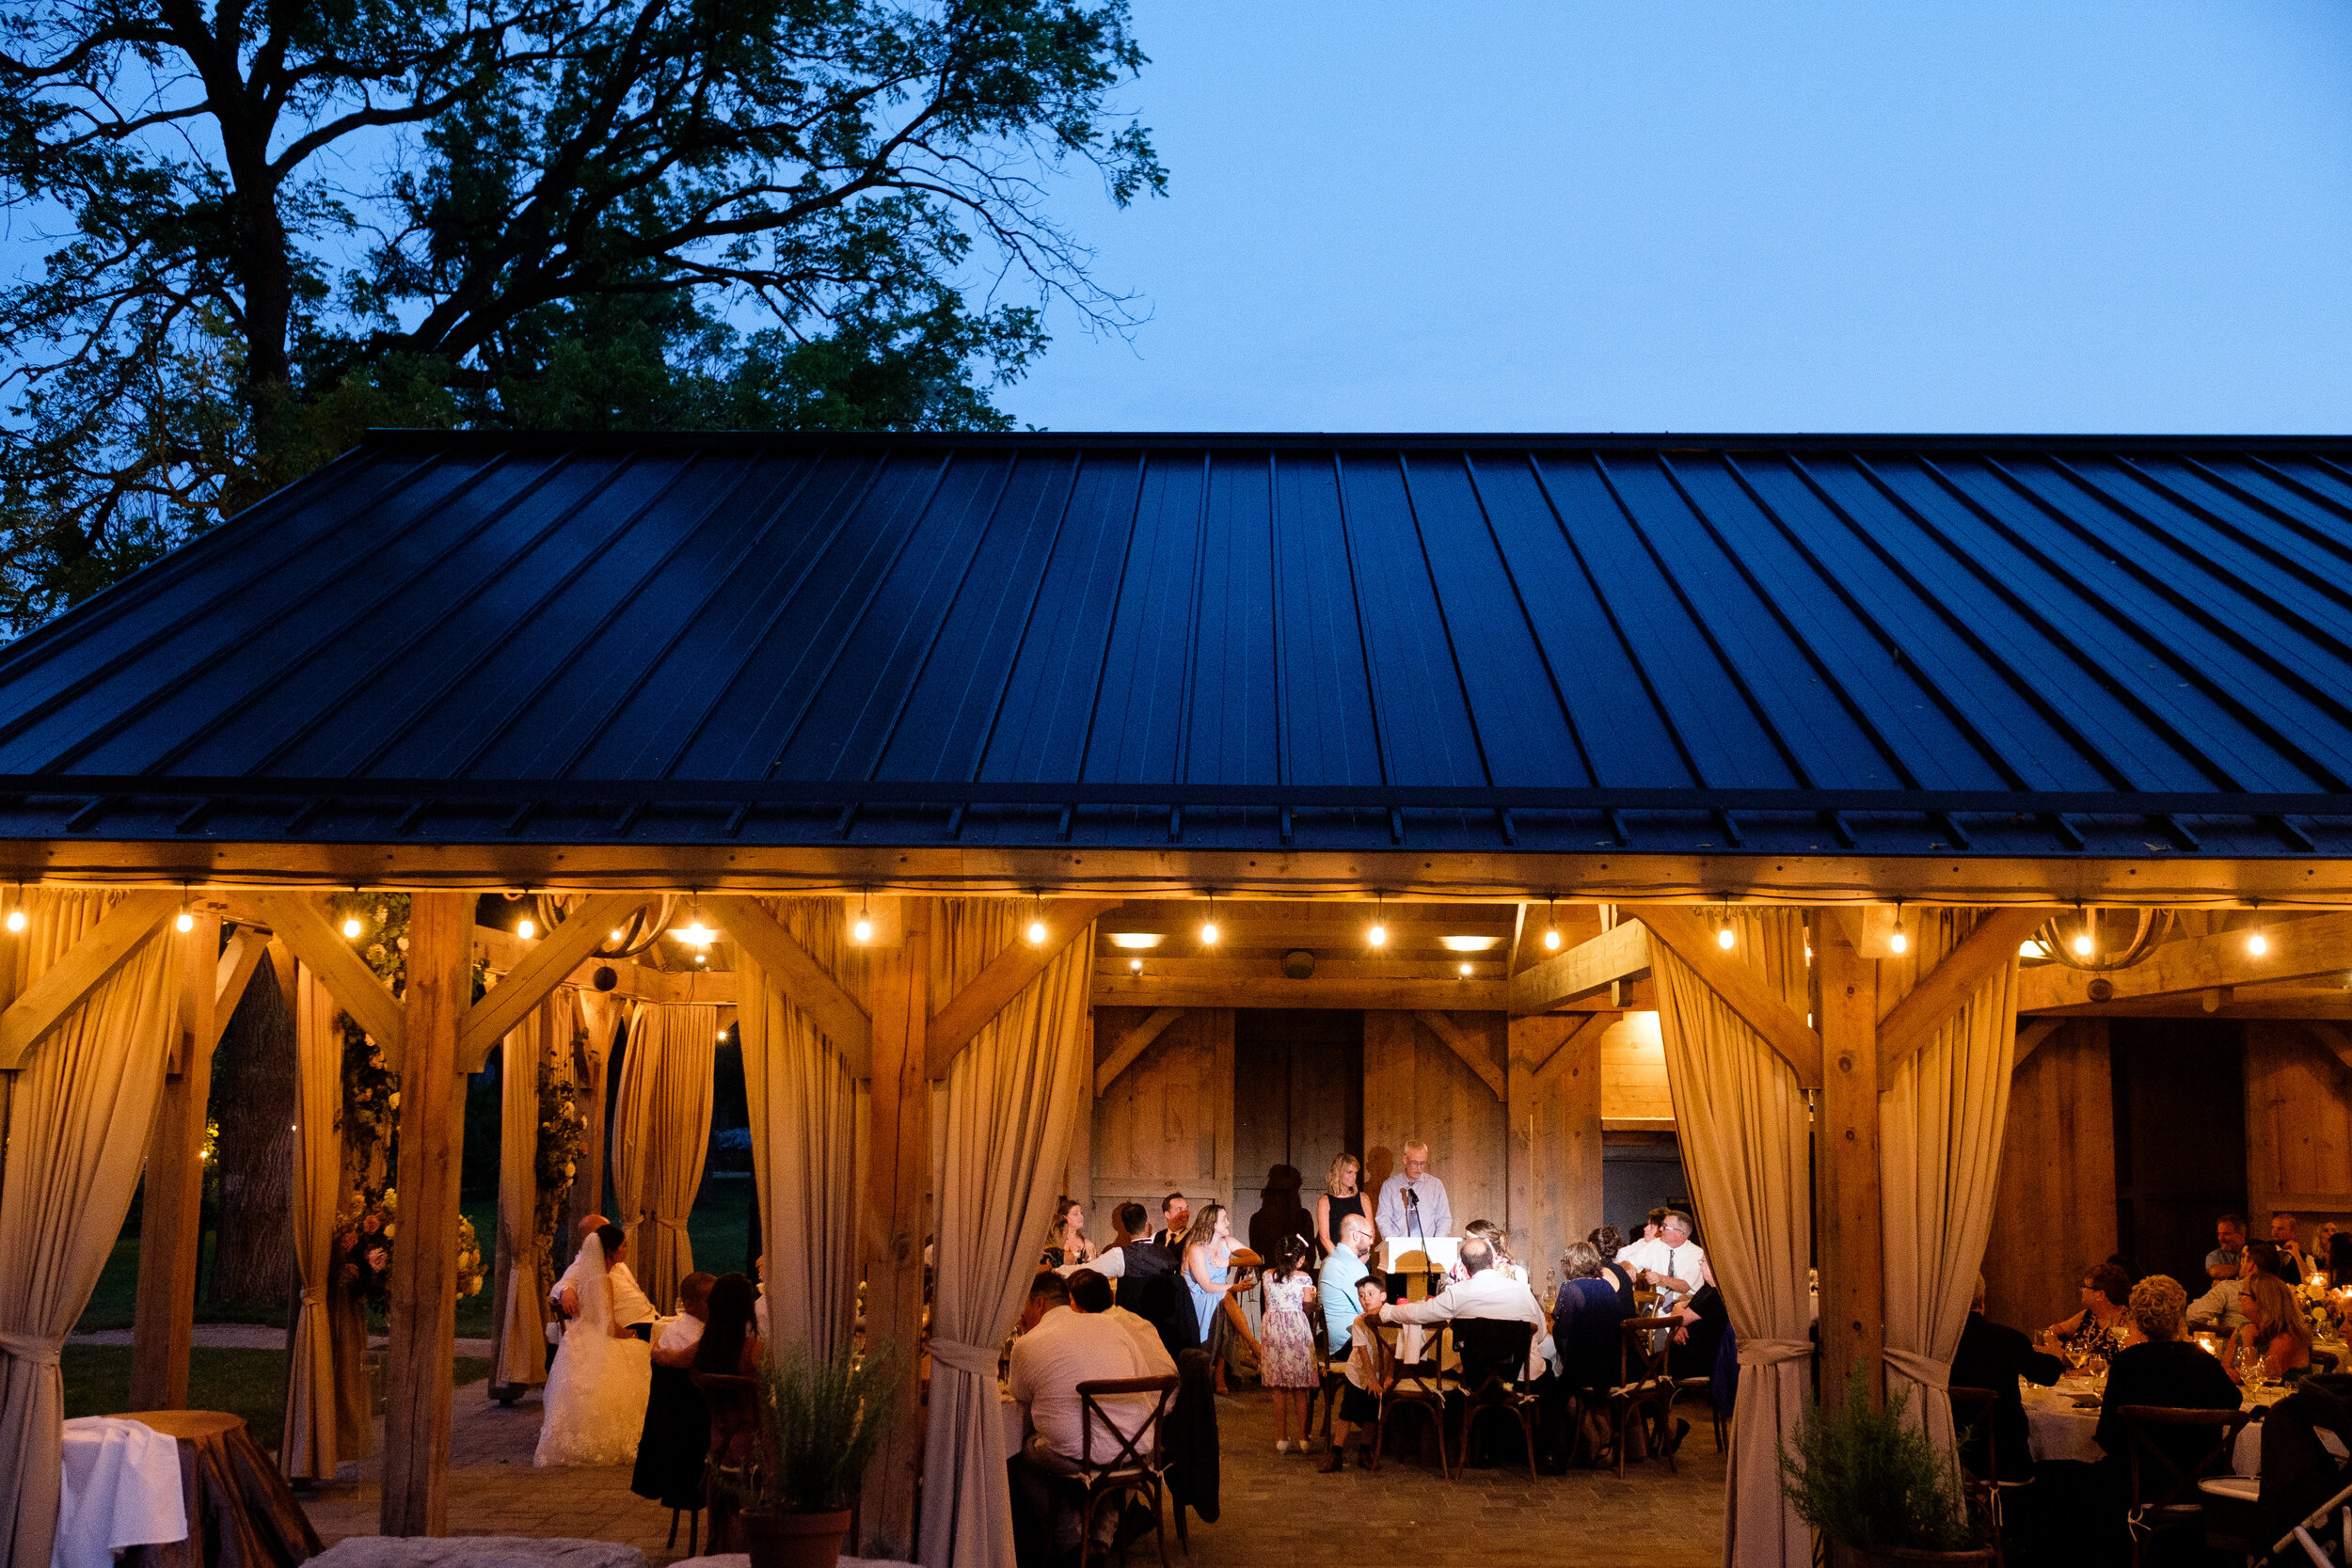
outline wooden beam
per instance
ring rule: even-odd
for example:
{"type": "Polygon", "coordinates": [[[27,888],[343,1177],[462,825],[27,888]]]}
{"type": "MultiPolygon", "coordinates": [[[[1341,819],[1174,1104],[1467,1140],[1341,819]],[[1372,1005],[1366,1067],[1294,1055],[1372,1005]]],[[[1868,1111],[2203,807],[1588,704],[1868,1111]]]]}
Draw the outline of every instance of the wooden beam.
{"type": "MultiPolygon", "coordinates": [[[[491,1049],[515,1028],[606,941],[613,923],[648,901],[644,895],[622,893],[593,895],[528,949],[499,983],[468,1008],[461,1024],[458,1047],[458,1070],[469,1073],[479,1070],[491,1049]]],[[[469,919],[468,933],[470,942],[472,924],[469,919]]]]}
{"type": "Polygon", "coordinates": [[[1041,917],[1046,928],[1044,940],[1034,943],[1019,938],[1003,949],[970,982],[931,1017],[925,1035],[930,1074],[933,1080],[946,1078],[956,1054],[1027,985],[1039,977],[1053,958],[1081,935],[1097,916],[1120,907],[1121,900],[1069,899],[1042,901],[1041,917]]]}
{"type": "Polygon", "coordinates": [[[405,1018],[397,1179],[401,1232],[389,1272],[389,1339],[379,1533],[389,1536],[446,1535],[454,1341],[455,1278],[451,1263],[456,1243],[466,1080],[457,1060],[461,1025],[470,1001],[473,894],[436,890],[412,893],[405,1001],[405,1018]]]}
{"type": "Polygon", "coordinates": [[[1621,922],[1586,942],[1534,963],[1511,979],[1509,1011],[1518,1017],[1551,1011],[1568,1002],[1604,989],[1613,982],[1647,973],[1651,963],[1647,932],[1636,922],[1621,922]]]}
{"type": "Polygon", "coordinates": [[[773,976],[780,993],[803,1011],[850,1065],[852,1078],[871,1078],[871,1024],[866,1009],[792,937],[789,931],[752,897],[718,896],[706,899],[739,949],[773,976]]]}
{"type": "MultiPolygon", "coordinates": [[[[1643,908],[1638,922],[1679,958],[1794,1069],[1802,1084],[1812,1089],[1823,1086],[1824,1038],[1766,986],[1760,976],[1719,946],[1716,937],[1695,915],[1682,909],[1651,906],[1643,908]]],[[[1874,1054],[1872,1079],[1876,1078],[1874,1054]]]]}
{"type": "Polygon", "coordinates": [[[2352,970],[2352,912],[2335,912],[2211,935],[2162,942],[2140,963],[2130,968],[2098,973],[2076,971],[2058,962],[2027,969],[2020,976],[2018,1010],[2027,1012],[2156,996],[2310,977],[2352,970]],[[2249,940],[2259,933],[2266,948],[2260,956],[2249,951],[2249,940]],[[2092,997],[2092,981],[2104,981],[2109,990],[2105,999],[2092,997]]]}
{"type": "Polygon", "coordinates": [[[297,1016],[298,960],[280,937],[272,934],[267,940],[267,950],[271,964],[274,983],[278,987],[289,1016],[297,1016]]]}
{"type": "Polygon", "coordinates": [[[2020,1021],[2014,1036],[2011,1069],[2012,1072],[2037,1049],[2064,1025],[2065,1021],[2058,1019],[2020,1021]]]}
{"type": "Polygon", "coordinates": [[[1112,1083],[1168,1028],[1184,1016],[1184,1008],[1161,1007],[1121,1034],[1113,1043],[1109,1052],[1094,1069],[1094,1096],[1099,1099],[1112,1083]]]}
{"type": "MultiPolygon", "coordinates": [[[[218,1038],[212,1020],[220,925],[216,916],[199,914],[191,931],[178,937],[179,999],[175,1033],[181,1057],[179,1071],[167,1075],[149,1138],[143,1196],[130,1391],[132,1409],[183,1409],[187,1403],[194,1309],[201,1240],[202,1148],[207,1130],[212,1049],[206,1042],[218,1038]]],[[[47,974],[53,974],[100,933],[95,931],[47,974]]]]}
{"type": "MultiPolygon", "coordinates": [[[[1596,1012],[1573,1016],[1574,1024],[1548,1046],[1540,1049],[1540,1059],[1532,1058],[1526,1063],[1531,1071],[1541,1074],[1559,1052],[1574,1046],[1582,1051],[1596,1049],[1601,1037],[1624,1015],[1615,1013],[1596,1012]]],[[[1513,1036],[1515,1041],[1522,1037],[1516,1030],[1513,1036]]]]}
{"type": "Polygon", "coordinates": [[[387,1068],[404,1071],[405,1025],[403,1008],[384,982],[331,924],[323,895],[277,892],[255,899],[256,910],[275,933],[311,972],[335,1001],[375,1043],[387,1068]]]}
{"type": "Polygon", "coordinates": [[[893,1561],[911,1559],[925,1435],[914,1372],[914,1350],[920,1344],[923,1304],[923,1248],[933,1217],[927,1212],[930,1170],[929,1053],[927,1044],[931,900],[908,897],[900,901],[901,944],[877,953],[867,966],[873,1078],[867,1106],[864,1196],[860,1227],[867,1344],[891,1344],[904,1356],[890,1397],[896,1415],[863,1480],[858,1553],[893,1561]]]}
{"type": "MultiPolygon", "coordinates": [[[[35,1047],[119,968],[179,908],[180,898],[170,892],[140,892],[124,895],[106,914],[0,1014],[0,1070],[20,1069],[35,1047]]],[[[212,991],[208,981],[205,996],[209,1004],[212,991]]]]}
{"type": "Polygon", "coordinates": [[[1430,1030],[1474,1071],[1500,1101],[1507,1100],[1505,1075],[1489,1058],[1483,1042],[1465,1034],[1450,1016],[1435,1009],[1422,1009],[1415,1012],[1416,1020],[1430,1030]]]}
{"type": "Polygon", "coordinates": [[[2352,1033],[2340,1024],[2328,1021],[2306,1021],[2305,1029],[2337,1058],[2339,1062],[2348,1072],[2352,1072],[2352,1033]]]}
{"type": "Polygon", "coordinates": [[[1824,1405],[1843,1404],[1851,1374],[1861,1374],[1873,1407],[1883,1398],[1883,1254],[1879,1119],[1877,964],[1861,954],[1861,914],[1849,907],[1816,910],[1811,935],[1819,981],[1824,1076],[1816,1125],[1820,1394],[1824,1405]]]}
{"type": "Polygon", "coordinates": [[[1089,1004],[1100,1006],[1205,1008],[1328,1009],[1409,1012],[1432,1006],[1467,1011],[1503,1011],[1509,1000],[1508,984],[1499,979],[1328,977],[1320,974],[1304,980],[1161,974],[1149,967],[1139,975],[1124,969],[1123,958],[1116,969],[1098,963],[1089,990],[1089,1004]]]}
{"type": "Polygon", "coordinates": [[[2000,908],[1985,913],[1968,934],[1880,1021],[1877,1030],[1880,1081],[1890,1081],[1897,1067],[1933,1040],[1938,1030],[1956,1014],[1986,978],[2015,960],[2020,944],[2049,917],[2049,911],[2000,908]]]}
{"type": "Polygon", "coordinates": [[[264,937],[250,928],[239,927],[230,938],[227,945],[219,955],[216,966],[216,986],[211,1025],[212,1037],[205,1049],[215,1048],[229,1022],[233,1015],[268,946],[264,937]]]}

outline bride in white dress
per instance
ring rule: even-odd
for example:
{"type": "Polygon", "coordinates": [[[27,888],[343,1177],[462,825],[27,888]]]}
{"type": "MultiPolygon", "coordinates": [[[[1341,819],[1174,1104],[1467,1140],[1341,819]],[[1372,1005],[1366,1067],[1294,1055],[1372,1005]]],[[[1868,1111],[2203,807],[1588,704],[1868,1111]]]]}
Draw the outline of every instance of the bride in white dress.
{"type": "Polygon", "coordinates": [[[534,1458],[535,1465],[630,1464],[634,1461],[650,1389],[649,1345],[632,1336],[614,1337],[608,1264],[600,1240],[592,1232],[580,1248],[586,1262],[577,1277],[579,1314],[566,1328],[545,1390],[543,1425],[534,1458]]]}

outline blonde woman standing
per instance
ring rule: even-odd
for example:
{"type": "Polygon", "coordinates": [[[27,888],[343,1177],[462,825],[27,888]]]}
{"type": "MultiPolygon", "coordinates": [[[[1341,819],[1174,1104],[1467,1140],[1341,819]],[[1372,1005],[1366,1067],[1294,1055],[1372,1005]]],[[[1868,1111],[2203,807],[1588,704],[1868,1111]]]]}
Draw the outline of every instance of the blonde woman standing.
{"type": "Polygon", "coordinates": [[[1327,1190],[1316,1201],[1316,1229],[1320,1256],[1327,1256],[1338,1249],[1340,1227],[1350,1213],[1360,1214],[1374,1228],[1374,1241],[1376,1248],[1378,1232],[1371,1203],[1360,1190],[1361,1161],[1355,1154],[1343,1152],[1332,1160],[1327,1173],[1327,1190]]]}

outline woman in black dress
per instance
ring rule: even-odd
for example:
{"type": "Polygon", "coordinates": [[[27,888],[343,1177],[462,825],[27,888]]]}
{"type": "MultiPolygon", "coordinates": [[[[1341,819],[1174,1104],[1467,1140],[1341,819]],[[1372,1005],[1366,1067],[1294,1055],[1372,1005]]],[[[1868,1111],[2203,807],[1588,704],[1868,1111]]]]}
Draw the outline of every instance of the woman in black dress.
{"type": "Polygon", "coordinates": [[[1377,1240],[1377,1227],[1371,1205],[1359,1189],[1361,1162],[1355,1154],[1343,1152],[1334,1158],[1327,1172],[1327,1192],[1317,1199],[1316,1213],[1318,1259],[1337,1250],[1340,1227],[1348,1214],[1359,1213],[1374,1226],[1375,1246],[1377,1240]]]}
{"type": "Polygon", "coordinates": [[[1630,1270],[1614,1260],[1627,1244],[1617,1227],[1605,1225],[1588,1233],[1587,1243],[1595,1249],[1601,1266],[1598,1275],[1616,1292],[1623,1307],[1623,1316],[1636,1315],[1635,1287],[1630,1270]]]}

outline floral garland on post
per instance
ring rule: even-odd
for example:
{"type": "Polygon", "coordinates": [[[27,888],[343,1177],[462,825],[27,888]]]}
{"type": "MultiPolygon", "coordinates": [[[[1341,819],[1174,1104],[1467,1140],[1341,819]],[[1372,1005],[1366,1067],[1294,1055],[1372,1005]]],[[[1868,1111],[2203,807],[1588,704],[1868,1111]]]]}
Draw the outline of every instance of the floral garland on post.
{"type": "Polygon", "coordinates": [[[567,1075],[558,1078],[558,1051],[569,1052],[570,1040],[558,1047],[553,1041],[538,1065],[538,1101],[541,1108],[534,1172],[536,1199],[533,1216],[536,1253],[543,1281],[554,1281],[554,1243],[584,1146],[586,1121],[567,1075]]]}

